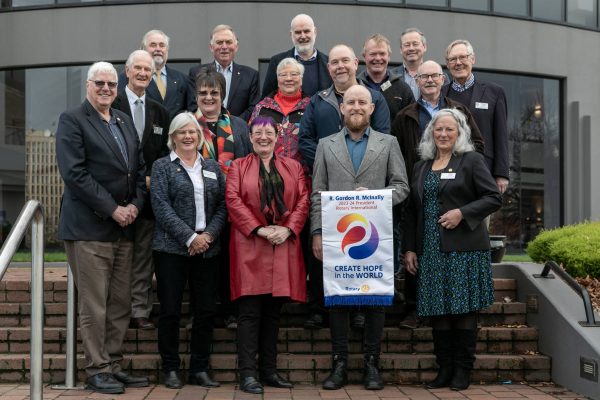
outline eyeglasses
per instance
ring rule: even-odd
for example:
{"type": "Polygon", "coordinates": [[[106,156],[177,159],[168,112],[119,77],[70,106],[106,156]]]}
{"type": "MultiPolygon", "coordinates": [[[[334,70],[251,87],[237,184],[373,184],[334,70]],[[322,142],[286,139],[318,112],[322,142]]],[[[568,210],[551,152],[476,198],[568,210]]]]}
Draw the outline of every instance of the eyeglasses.
{"type": "Polygon", "coordinates": [[[435,73],[431,74],[423,74],[417,75],[418,80],[427,81],[431,78],[434,81],[436,81],[440,79],[443,75],[442,73],[435,73]]]}
{"type": "Polygon", "coordinates": [[[109,85],[107,86],[111,89],[117,88],[118,82],[111,81],[95,80],[89,80],[87,81],[93,82],[98,89],[100,89],[104,88],[105,85],[109,85]]]}
{"type": "Polygon", "coordinates": [[[212,97],[220,97],[220,91],[218,90],[213,90],[209,91],[205,90],[200,90],[202,91],[198,91],[197,94],[200,97],[206,97],[209,95],[212,97]]]}
{"type": "Polygon", "coordinates": [[[175,130],[175,134],[182,136],[188,135],[193,136],[198,134],[197,130],[175,130]]]}
{"type": "Polygon", "coordinates": [[[457,61],[459,61],[462,63],[463,63],[473,54],[465,54],[467,55],[462,55],[455,57],[447,58],[447,64],[450,65],[456,64],[457,61]]]}
{"type": "Polygon", "coordinates": [[[296,78],[300,76],[300,73],[298,72],[291,72],[287,73],[278,73],[277,76],[283,78],[296,78]]]}

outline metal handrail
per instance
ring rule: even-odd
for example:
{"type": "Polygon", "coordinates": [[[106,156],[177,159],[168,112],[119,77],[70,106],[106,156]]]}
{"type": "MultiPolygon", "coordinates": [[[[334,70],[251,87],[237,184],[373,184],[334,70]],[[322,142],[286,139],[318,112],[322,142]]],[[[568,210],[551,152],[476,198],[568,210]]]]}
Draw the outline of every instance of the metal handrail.
{"type": "Polygon", "coordinates": [[[592,304],[588,291],[582,286],[562,268],[554,261],[547,261],[544,267],[541,274],[534,274],[533,276],[537,278],[543,278],[550,279],[555,278],[549,274],[550,270],[551,270],[558,275],[581,297],[583,302],[586,316],[586,321],[580,321],[579,324],[585,327],[600,327],[600,323],[596,322],[592,304]]]}
{"type": "Polygon", "coordinates": [[[0,280],[2,279],[11,260],[25,235],[31,223],[32,258],[31,277],[31,320],[30,373],[30,400],[42,400],[43,383],[42,378],[44,311],[43,307],[44,271],[44,215],[42,205],[37,200],[29,200],[24,206],[0,251],[0,280]]]}

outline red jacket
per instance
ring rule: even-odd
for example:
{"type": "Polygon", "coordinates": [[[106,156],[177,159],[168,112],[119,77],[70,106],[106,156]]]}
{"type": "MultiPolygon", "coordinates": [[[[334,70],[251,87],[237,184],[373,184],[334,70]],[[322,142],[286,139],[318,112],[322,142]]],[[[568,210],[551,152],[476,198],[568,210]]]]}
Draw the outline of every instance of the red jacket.
{"type": "Polygon", "coordinates": [[[234,300],[241,296],[250,295],[271,294],[278,297],[288,297],[295,301],[306,301],[306,283],[305,270],[300,241],[300,233],[307,218],[309,207],[309,195],[305,182],[305,175],[300,163],[287,157],[277,156],[275,160],[275,166],[284,183],[284,201],[289,213],[281,225],[288,227],[295,233],[282,244],[274,246],[266,240],[252,233],[256,228],[268,225],[264,215],[260,210],[259,167],[261,161],[257,155],[251,154],[233,161],[227,178],[226,191],[226,203],[231,222],[230,255],[231,299],[234,300]]]}

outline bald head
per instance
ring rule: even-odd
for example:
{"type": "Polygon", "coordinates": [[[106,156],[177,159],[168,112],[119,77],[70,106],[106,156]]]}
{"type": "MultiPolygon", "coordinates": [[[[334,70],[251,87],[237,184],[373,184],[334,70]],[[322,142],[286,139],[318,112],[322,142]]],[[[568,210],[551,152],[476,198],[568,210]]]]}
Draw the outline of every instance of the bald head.
{"type": "MultiPolygon", "coordinates": [[[[435,72],[442,73],[442,69],[441,65],[436,62],[432,60],[428,60],[423,63],[418,69],[418,74],[424,73],[421,71],[432,71],[434,70],[435,72]]],[[[432,72],[428,72],[426,73],[430,73],[432,72]]]]}
{"type": "Polygon", "coordinates": [[[290,25],[290,29],[293,31],[296,25],[301,24],[305,24],[309,26],[314,28],[315,27],[313,19],[309,15],[305,14],[297,14],[291,21],[290,25]]]}
{"type": "Polygon", "coordinates": [[[362,98],[367,99],[369,103],[372,103],[372,97],[371,93],[366,87],[359,84],[350,87],[344,94],[344,101],[345,103],[347,98],[348,99],[358,97],[362,98]]]}

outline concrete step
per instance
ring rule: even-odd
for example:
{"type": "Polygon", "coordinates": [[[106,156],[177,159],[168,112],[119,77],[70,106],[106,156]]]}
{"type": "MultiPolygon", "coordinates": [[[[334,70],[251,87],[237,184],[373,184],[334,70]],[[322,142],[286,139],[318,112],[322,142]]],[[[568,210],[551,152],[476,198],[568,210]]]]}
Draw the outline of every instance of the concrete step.
{"type": "MultiPolygon", "coordinates": [[[[552,363],[549,357],[542,355],[501,355],[477,354],[471,381],[478,382],[503,382],[509,380],[516,382],[543,382],[551,380],[550,368],[552,363]]],[[[382,353],[380,363],[381,372],[386,383],[407,384],[415,384],[431,380],[436,374],[435,360],[433,354],[404,354],[382,353]]],[[[278,359],[278,368],[281,373],[295,383],[320,384],[326,377],[331,367],[331,358],[329,354],[298,354],[280,353],[278,359]]],[[[26,382],[29,378],[30,359],[28,353],[0,354],[0,382],[26,382]]],[[[155,354],[126,354],[122,365],[128,371],[149,376],[152,382],[160,381],[160,357],[155,354]]],[[[211,372],[215,379],[222,382],[237,382],[236,365],[236,355],[216,353],[211,356],[211,372]]],[[[43,363],[45,383],[64,383],[65,355],[45,353],[43,363]]],[[[360,382],[362,375],[362,356],[357,354],[349,356],[349,381],[360,382]]],[[[83,370],[85,363],[83,356],[79,356],[77,361],[80,381],[86,379],[83,370]]],[[[182,369],[186,370],[190,357],[182,356],[182,369]]]]}
{"type": "MultiPolygon", "coordinates": [[[[483,327],[479,330],[477,348],[477,353],[500,354],[530,354],[538,351],[538,332],[536,328],[522,327],[483,327]]],[[[312,330],[305,330],[301,328],[280,328],[278,347],[279,353],[308,354],[331,354],[330,329],[312,330]]],[[[433,346],[430,328],[406,329],[386,327],[382,340],[382,352],[387,353],[415,354],[432,353],[433,346]]],[[[157,353],[157,330],[128,329],[123,350],[128,353],[141,354],[157,353]]],[[[30,328],[16,327],[12,328],[2,327],[0,331],[0,353],[27,353],[30,348],[30,328]]],[[[48,353],[66,353],[66,328],[47,327],[44,331],[44,351],[48,353]]],[[[218,328],[214,330],[213,351],[217,353],[236,353],[236,331],[218,328]]],[[[350,352],[358,353],[362,352],[362,332],[352,331],[349,338],[350,342],[349,347],[350,352]]],[[[191,329],[180,328],[180,351],[187,354],[190,350],[191,329]]],[[[78,330],[78,351],[83,353],[82,349],[78,330]]]]}

